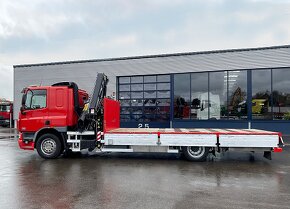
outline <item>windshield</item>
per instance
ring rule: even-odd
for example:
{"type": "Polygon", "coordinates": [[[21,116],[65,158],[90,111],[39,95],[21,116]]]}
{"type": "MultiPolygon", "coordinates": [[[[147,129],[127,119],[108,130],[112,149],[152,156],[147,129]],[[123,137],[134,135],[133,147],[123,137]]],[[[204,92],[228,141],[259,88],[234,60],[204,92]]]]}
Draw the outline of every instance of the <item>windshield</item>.
{"type": "Polygon", "coordinates": [[[46,90],[28,90],[26,93],[26,97],[23,105],[25,109],[34,109],[45,108],[46,106],[46,99],[47,95],[46,90]]]}
{"type": "Polygon", "coordinates": [[[10,110],[10,105],[0,105],[0,112],[9,112],[10,110]]]}

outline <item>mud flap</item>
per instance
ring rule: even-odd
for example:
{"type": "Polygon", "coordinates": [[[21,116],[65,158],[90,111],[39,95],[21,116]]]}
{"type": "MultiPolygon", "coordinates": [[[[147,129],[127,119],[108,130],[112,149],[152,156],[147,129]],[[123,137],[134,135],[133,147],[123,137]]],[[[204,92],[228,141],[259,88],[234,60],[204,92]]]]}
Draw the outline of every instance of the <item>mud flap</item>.
{"type": "Polygon", "coordinates": [[[272,160],[271,153],[270,151],[265,151],[264,154],[264,158],[269,159],[267,160],[272,160]]]}

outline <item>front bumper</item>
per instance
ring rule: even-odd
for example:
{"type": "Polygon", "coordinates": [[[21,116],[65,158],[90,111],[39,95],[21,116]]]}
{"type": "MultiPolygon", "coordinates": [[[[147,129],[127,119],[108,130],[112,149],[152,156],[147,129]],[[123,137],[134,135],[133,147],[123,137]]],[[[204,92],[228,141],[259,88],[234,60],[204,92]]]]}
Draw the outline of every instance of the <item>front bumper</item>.
{"type": "Polygon", "coordinates": [[[23,135],[21,132],[19,135],[18,144],[21,149],[28,150],[34,150],[34,142],[31,140],[25,140],[23,139],[23,135]]]}

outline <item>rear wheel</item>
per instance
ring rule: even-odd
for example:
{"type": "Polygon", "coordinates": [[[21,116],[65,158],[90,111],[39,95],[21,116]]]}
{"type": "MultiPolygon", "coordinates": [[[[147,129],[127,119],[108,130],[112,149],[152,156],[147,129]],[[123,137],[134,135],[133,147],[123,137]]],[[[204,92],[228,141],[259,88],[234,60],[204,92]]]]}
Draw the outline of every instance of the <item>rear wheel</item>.
{"type": "Polygon", "coordinates": [[[36,144],[36,148],[38,153],[42,158],[49,159],[53,159],[59,157],[60,153],[61,155],[62,148],[60,140],[56,135],[52,134],[43,134],[38,140],[36,144]]]}
{"type": "Polygon", "coordinates": [[[205,161],[207,157],[209,152],[209,148],[205,147],[187,146],[189,147],[182,147],[182,151],[185,158],[190,161],[197,161],[195,162],[205,161]]]}

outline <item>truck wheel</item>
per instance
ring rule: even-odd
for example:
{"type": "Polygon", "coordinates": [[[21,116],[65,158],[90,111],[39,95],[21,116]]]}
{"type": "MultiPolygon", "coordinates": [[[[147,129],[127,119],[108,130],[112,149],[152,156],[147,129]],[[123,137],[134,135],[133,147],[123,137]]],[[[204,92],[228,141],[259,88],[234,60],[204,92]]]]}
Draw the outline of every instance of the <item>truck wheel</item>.
{"type": "Polygon", "coordinates": [[[61,153],[61,143],[59,139],[56,135],[52,134],[43,134],[38,140],[36,144],[36,148],[38,153],[42,158],[49,159],[53,159],[58,157],[61,153]]]}
{"type": "Polygon", "coordinates": [[[189,147],[182,147],[182,151],[184,155],[184,156],[187,160],[192,161],[198,162],[205,161],[209,152],[209,148],[205,147],[187,146],[189,147]]]}

